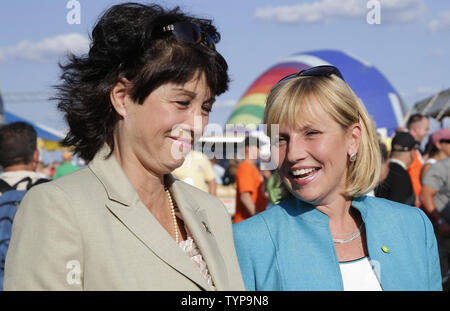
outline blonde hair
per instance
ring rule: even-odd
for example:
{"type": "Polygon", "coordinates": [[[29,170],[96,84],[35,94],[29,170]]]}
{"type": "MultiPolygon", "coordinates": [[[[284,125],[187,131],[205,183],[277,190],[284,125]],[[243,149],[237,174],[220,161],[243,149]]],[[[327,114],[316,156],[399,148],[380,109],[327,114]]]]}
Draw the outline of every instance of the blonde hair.
{"type": "Polygon", "coordinates": [[[318,102],[325,111],[345,130],[354,124],[359,124],[361,128],[361,138],[355,162],[348,162],[345,195],[354,198],[370,192],[378,183],[381,165],[381,159],[378,140],[374,122],[356,95],[346,83],[335,75],[327,76],[306,76],[289,79],[275,86],[269,93],[264,114],[264,122],[267,126],[270,135],[271,124],[286,124],[293,127],[297,125],[299,112],[306,118],[314,118],[317,114],[315,107],[318,102]],[[317,101],[311,101],[312,97],[317,101]]]}

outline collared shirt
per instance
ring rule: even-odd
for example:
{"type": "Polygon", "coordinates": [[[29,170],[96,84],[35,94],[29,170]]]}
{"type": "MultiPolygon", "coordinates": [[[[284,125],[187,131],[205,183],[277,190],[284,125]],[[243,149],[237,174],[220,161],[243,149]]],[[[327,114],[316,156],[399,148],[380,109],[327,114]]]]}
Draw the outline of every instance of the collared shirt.
{"type": "Polygon", "coordinates": [[[379,184],[375,190],[375,196],[382,198],[409,205],[415,206],[415,196],[412,185],[410,177],[406,169],[406,165],[402,162],[396,159],[391,159],[389,166],[389,171],[388,175],[384,181],[380,184],[379,184]]]}
{"type": "Polygon", "coordinates": [[[400,160],[393,158],[392,159],[391,157],[390,162],[395,163],[396,163],[406,170],[407,172],[407,168],[405,164],[400,160]]]}
{"type": "MultiPolygon", "coordinates": [[[[11,186],[15,185],[15,184],[21,180],[26,177],[30,177],[32,183],[41,178],[42,178],[37,172],[24,170],[20,170],[16,171],[12,171],[4,172],[0,174],[0,179],[4,180],[7,183],[11,186]]],[[[19,190],[26,190],[27,185],[29,184],[25,181],[18,185],[16,189],[19,190]]]]}
{"type": "Polygon", "coordinates": [[[192,150],[186,157],[182,165],[176,169],[172,172],[173,176],[181,180],[206,192],[209,192],[209,183],[213,180],[215,180],[215,174],[212,166],[208,158],[203,153],[198,151],[192,150]]]}

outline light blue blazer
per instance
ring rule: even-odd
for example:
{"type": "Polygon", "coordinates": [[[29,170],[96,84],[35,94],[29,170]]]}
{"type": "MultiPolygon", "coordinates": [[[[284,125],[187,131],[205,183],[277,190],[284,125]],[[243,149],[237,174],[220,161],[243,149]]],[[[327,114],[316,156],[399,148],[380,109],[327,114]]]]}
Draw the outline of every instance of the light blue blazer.
{"type": "MultiPolygon", "coordinates": [[[[314,291],[327,290],[336,291],[344,289],[337,256],[330,232],[328,216],[313,207],[291,196],[276,206],[234,225],[234,239],[243,278],[247,290],[288,290],[292,291],[309,290],[314,291]]],[[[433,290],[442,290],[439,259],[436,240],[431,222],[420,209],[379,198],[363,196],[353,200],[352,204],[361,214],[365,224],[369,258],[383,290],[412,290],[416,291],[433,290]]]]}

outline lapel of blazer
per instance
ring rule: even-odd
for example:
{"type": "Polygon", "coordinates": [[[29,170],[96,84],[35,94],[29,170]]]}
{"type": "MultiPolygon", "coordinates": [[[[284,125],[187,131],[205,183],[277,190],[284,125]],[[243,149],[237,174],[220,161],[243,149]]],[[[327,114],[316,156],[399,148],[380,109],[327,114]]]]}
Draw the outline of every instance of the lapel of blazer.
{"type": "MultiPolygon", "coordinates": [[[[363,196],[352,201],[352,205],[360,211],[366,228],[366,239],[370,260],[374,271],[384,291],[385,290],[395,290],[395,286],[399,280],[397,267],[398,263],[397,253],[394,247],[395,243],[392,238],[392,236],[399,236],[399,233],[392,232],[396,230],[395,228],[390,228],[391,232],[387,232],[383,232],[386,226],[384,218],[374,217],[376,215],[369,215],[370,213],[367,203],[366,196],[363,196]]],[[[375,205],[372,209],[376,209],[375,205]]]]}
{"type": "Polygon", "coordinates": [[[217,290],[227,290],[229,282],[227,275],[226,266],[215,237],[215,228],[208,218],[208,207],[201,203],[195,200],[195,195],[190,193],[189,188],[183,182],[176,180],[171,176],[167,176],[171,179],[171,190],[173,194],[184,221],[189,229],[195,242],[200,250],[202,256],[206,263],[217,290]]]}
{"type": "Polygon", "coordinates": [[[199,272],[198,268],[195,265],[164,229],[140,200],[136,192],[113,155],[107,159],[103,158],[108,154],[109,148],[104,147],[89,164],[90,168],[104,186],[109,199],[106,203],[106,207],[117,217],[126,228],[150,250],[157,256],[171,267],[196,283],[205,290],[211,289],[199,272]]]}

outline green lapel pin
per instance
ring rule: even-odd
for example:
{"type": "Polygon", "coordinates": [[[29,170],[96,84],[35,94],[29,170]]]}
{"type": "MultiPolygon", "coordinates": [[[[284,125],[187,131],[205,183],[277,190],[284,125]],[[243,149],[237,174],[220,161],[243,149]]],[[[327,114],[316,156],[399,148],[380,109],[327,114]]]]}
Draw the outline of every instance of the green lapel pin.
{"type": "Polygon", "coordinates": [[[382,246],[381,248],[384,253],[390,253],[390,251],[388,247],[386,246],[382,246]]]}

